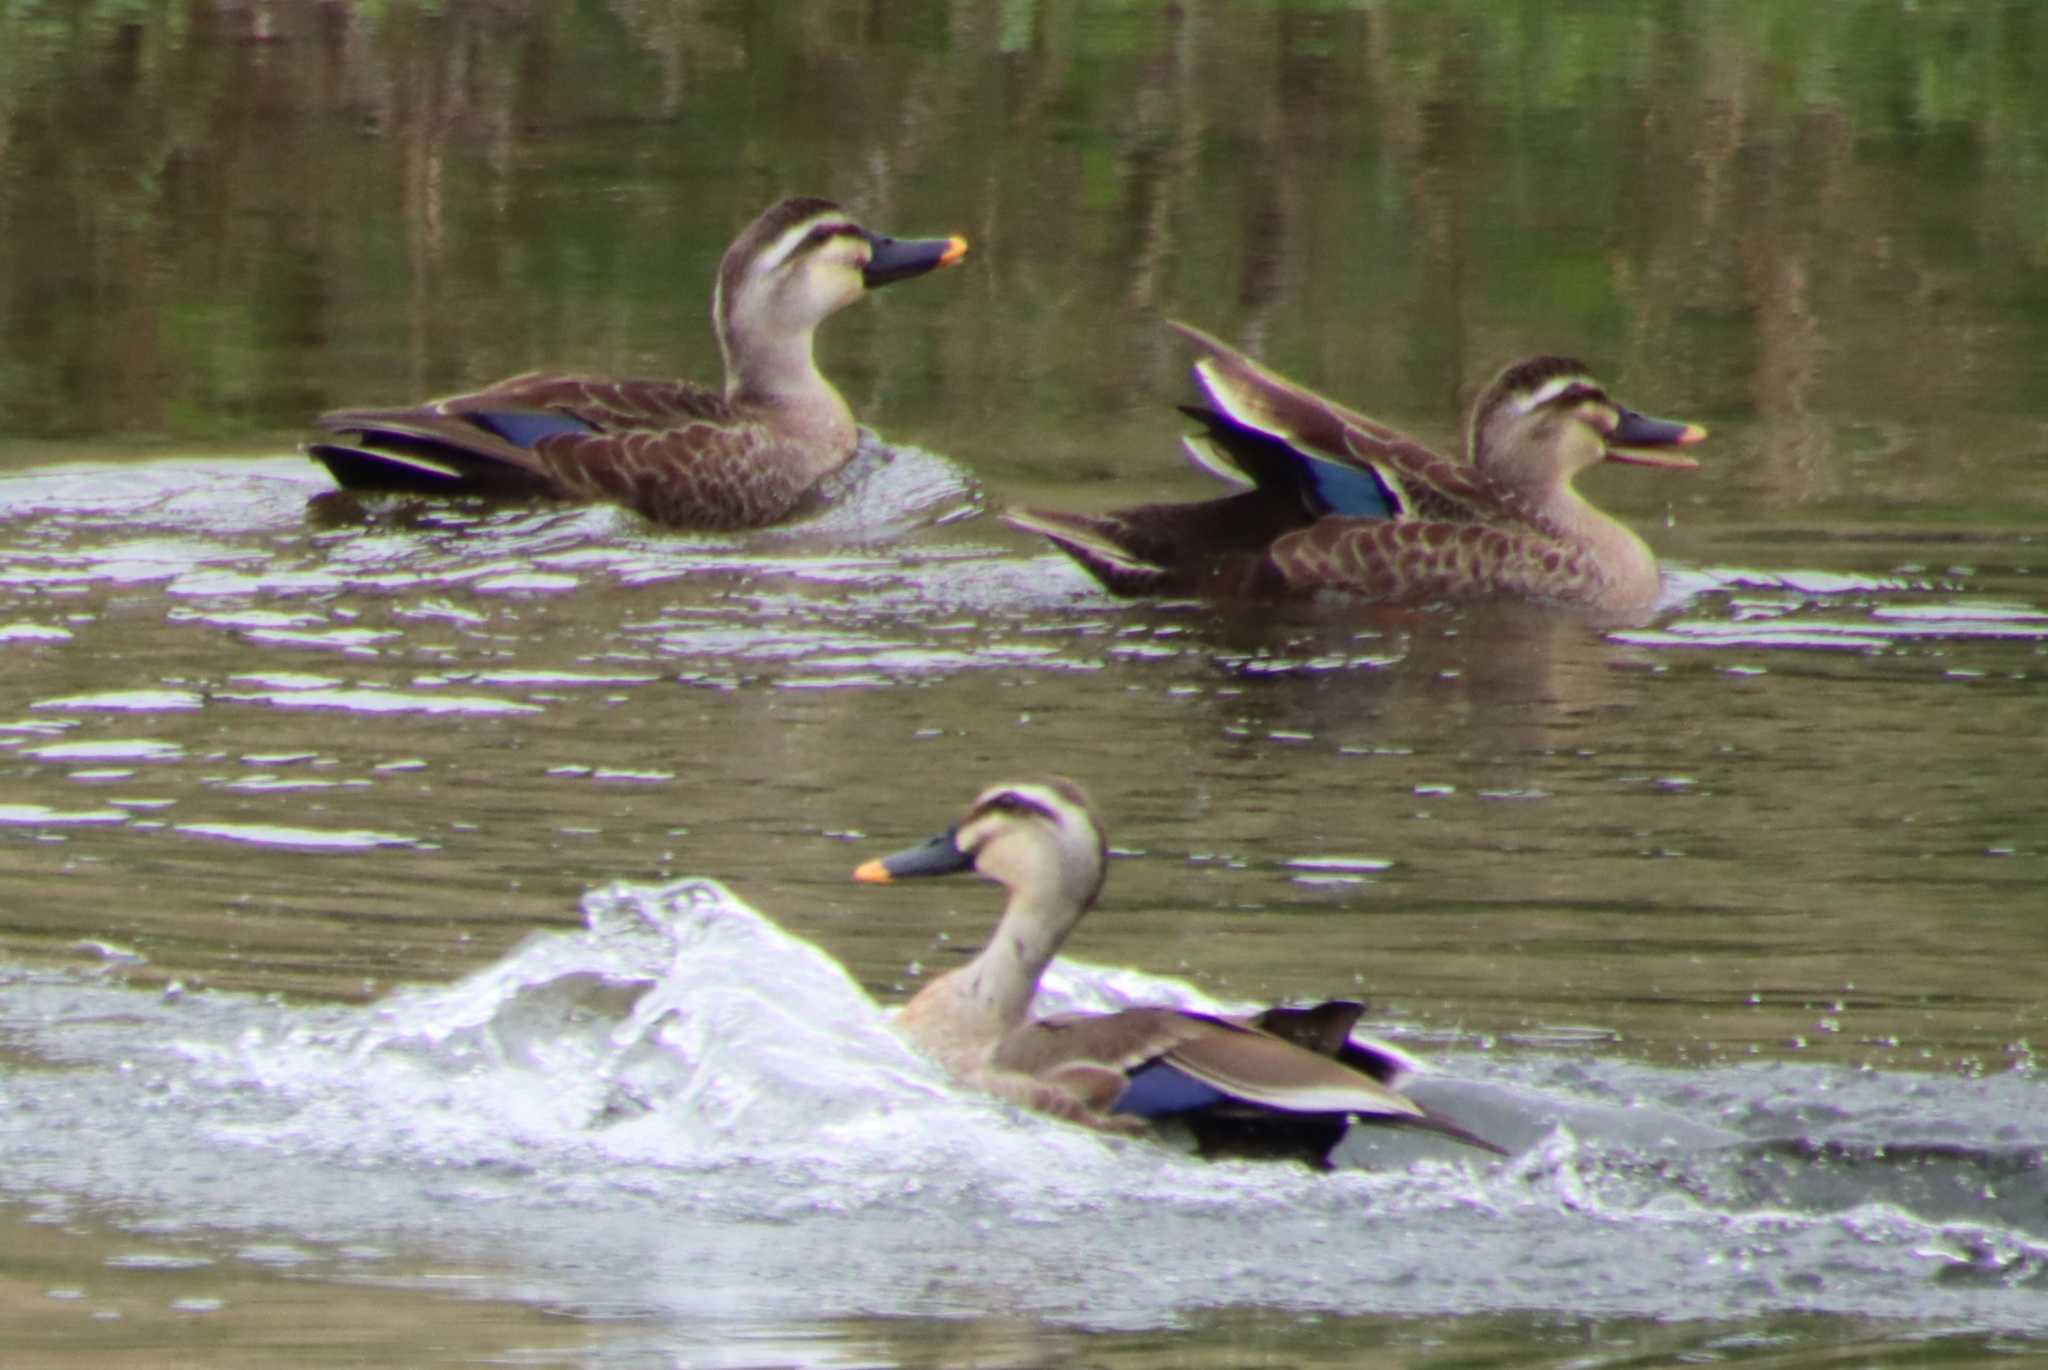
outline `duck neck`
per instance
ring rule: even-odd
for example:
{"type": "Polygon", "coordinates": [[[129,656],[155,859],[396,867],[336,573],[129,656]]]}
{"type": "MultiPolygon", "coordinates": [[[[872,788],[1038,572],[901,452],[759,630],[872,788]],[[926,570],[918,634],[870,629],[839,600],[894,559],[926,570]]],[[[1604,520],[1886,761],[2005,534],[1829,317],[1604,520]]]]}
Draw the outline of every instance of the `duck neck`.
{"type": "Polygon", "coordinates": [[[763,330],[727,329],[721,331],[726,368],[726,395],[737,405],[791,409],[829,409],[851,421],[850,413],[838,392],[819,372],[814,358],[814,331],[769,335],[763,330]]]}
{"type": "Polygon", "coordinates": [[[959,972],[967,996],[996,1033],[1005,1033],[1025,1022],[1043,973],[1064,942],[1081,910],[1060,889],[1022,889],[1012,892],[996,930],[980,953],[959,972]]]}
{"type": "Polygon", "coordinates": [[[811,329],[792,334],[736,328],[723,319],[717,330],[726,365],[725,399],[736,421],[761,423],[784,451],[785,473],[799,489],[806,487],[845,464],[857,446],[859,434],[853,415],[840,394],[816,368],[811,329]]]}
{"type": "Polygon", "coordinates": [[[1568,481],[1560,481],[1537,506],[1554,536],[1588,552],[1590,564],[1615,588],[1617,600],[1653,602],[1659,584],[1656,558],[1646,543],[1629,527],[1588,502],[1568,481]]]}

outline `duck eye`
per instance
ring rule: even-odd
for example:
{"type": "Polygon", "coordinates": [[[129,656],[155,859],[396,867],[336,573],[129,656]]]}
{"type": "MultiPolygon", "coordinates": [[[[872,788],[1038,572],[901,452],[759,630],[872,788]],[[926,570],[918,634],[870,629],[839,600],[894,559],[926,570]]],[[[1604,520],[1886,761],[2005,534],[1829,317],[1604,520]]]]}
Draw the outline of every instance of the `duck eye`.
{"type": "Polygon", "coordinates": [[[1620,418],[1615,408],[1610,403],[1589,401],[1580,406],[1580,416],[1590,425],[1603,434],[1612,434],[1619,425],[1620,418]]]}

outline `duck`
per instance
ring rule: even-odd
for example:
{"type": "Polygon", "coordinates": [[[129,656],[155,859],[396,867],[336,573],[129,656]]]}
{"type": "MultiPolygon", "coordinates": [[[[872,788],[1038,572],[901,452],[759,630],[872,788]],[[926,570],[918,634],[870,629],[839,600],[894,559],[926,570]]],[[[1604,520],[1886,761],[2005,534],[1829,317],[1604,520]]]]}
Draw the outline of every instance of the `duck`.
{"type": "Polygon", "coordinates": [[[1006,904],[991,938],[967,963],[936,976],[903,1005],[895,1020],[898,1031],[960,1082],[1027,1109],[1107,1133],[1188,1140],[1201,1155],[1295,1159],[1322,1170],[1353,1122],[1424,1129],[1501,1156],[1505,1149],[1417,1105],[1397,1088],[1420,1065],[1399,1050],[1352,1033],[1364,1005],[1345,999],[1239,1015],[1202,1013],[1172,1006],[1133,1006],[1114,1012],[1032,1016],[1031,1006],[1046,968],[1103,890],[1109,849],[1087,795],[1073,780],[1057,776],[994,784],[979,793],[956,823],[921,844],[859,865],[854,880],[874,884],[972,871],[1006,889],[1006,904]]]}
{"type": "Polygon", "coordinates": [[[344,489],[616,503],[667,527],[714,531],[763,527],[808,511],[857,450],[859,430],[846,401],[816,367],[812,343],[819,324],[874,289],[954,265],[967,253],[964,237],[894,239],[869,231],[831,200],[793,195],[767,208],[730,244],[719,265],[711,314],[726,368],[723,390],[682,380],[626,379],[530,372],[469,392],[408,407],[339,409],[320,415],[314,427],[336,437],[305,445],[344,489]]]}
{"type": "Polygon", "coordinates": [[[1609,460],[1674,472],[1698,467],[1683,451],[1707,436],[1699,425],[1647,417],[1615,401],[1582,363],[1564,356],[1534,356],[1505,367],[1479,392],[1467,416],[1463,461],[1439,454],[1415,439],[1309,390],[1196,327],[1168,322],[1197,352],[1192,375],[1207,402],[1183,408],[1202,427],[1183,444],[1197,468],[1241,487],[1240,493],[1201,502],[1150,504],[1091,514],[1019,508],[1003,515],[1012,526],[1047,538],[1116,595],[1266,599],[1327,590],[1360,600],[1415,606],[1487,599],[1537,600],[1629,617],[1648,613],[1662,594],[1656,556],[1635,532],[1585,499],[1572,485],[1578,473],[1609,460]]]}

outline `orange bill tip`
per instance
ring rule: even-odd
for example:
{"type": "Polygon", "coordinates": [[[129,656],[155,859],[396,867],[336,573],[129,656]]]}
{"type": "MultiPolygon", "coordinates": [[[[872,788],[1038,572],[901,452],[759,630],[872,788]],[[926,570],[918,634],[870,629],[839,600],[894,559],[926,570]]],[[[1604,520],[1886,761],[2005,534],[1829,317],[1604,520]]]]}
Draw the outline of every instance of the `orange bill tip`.
{"type": "Polygon", "coordinates": [[[872,859],[857,867],[853,873],[853,880],[862,883],[892,883],[892,877],[881,859],[872,859]]]}
{"type": "Polygon", "coordinates": [[[966,239],[959,235],[951,235],[948,239],[948,246],[940,258],[938,265],[942,267],[952,265],[960,261],[967,254],[969,245],[966,239]]]}

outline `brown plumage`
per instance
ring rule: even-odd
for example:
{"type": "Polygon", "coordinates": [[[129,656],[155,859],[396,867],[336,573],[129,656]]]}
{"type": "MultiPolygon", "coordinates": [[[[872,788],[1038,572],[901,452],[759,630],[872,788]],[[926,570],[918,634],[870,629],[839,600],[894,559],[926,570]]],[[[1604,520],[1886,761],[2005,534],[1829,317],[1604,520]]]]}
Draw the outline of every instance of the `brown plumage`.
{"type": "Polygon", "coordinates": [[[1553,601],[1617,613],[1644,612],[1656,602],[1659,584],[1654,556],[1633,532],[1583,499],[1571,485],[1576,473],[1605,459],[1682,470],[1697,464],[1673,451],[1705,437],[1699,427],[1647,418],[1614,403],[1576,360],[1540,356],[1507,368],[1480,393],[1468,417],[1465,462],[1444,456],[1408,436],[1303,388],[1200,330],[1175,323],[1199,353],[1193,372],[1209,403],[1186,410],[1205,427],[1187,443],[1198,467],[1251,489],[1198,504],[1147,504],[1095,515],[1025,509],[1005,515],[1009,523],[1047,537],[1116,593],[1262,597],[1329,589],[1364,599],[1409,604],[1500,597],[1553,601]]]}
{"type": "Polygon", "coordinates": [[[1008,890],[1005,911],[987,944],[969,963],[936,977],[904,1006],[899,1029],[962,1081],[1034,1110],[1106,1131],[1143,1134],[1164,1123],[1184,1126],[1205,1154],[1292,1156],[1320,1167],[1353,1121],[1420,1127],[1496,1153],[1500,1148],[1424,1110],[1395,1088],[1416,1066],[1398,1050],[1351,1035],[1361,1006],[1343,1001],[1236,1017],[1197,1013],[1170,1007],[1135,1007],[1109,1014],[1063,1014],[1034,1020],[1029,1011],[1043,971],[1100,892],[1106,874],[1107,848],[1084,793],[1068,779],[1052,778],[996,785],[980,793],[958,824],[919,846],[860,866],[854,878],[872,883],[972,869],[1008,890]]]}
{"type": "Polygon", "coordinates": [[[712,314],[727,370],[721,391],[684,381],[526,374],[471,392],[407,408],[338,410],[320,416],[315,426],[350,440],[310,443],[307,448],[345,488],[610,502],[624,505],[663,525],[712,530],[758,527],[804,512],[821,481],[853,457],[859,430],[842,397],[816,369],[813,334],[823,320],[870,289],[956,262],[967,249],[962,239],[893,240],[869,233],[829,201],[794,196],[769,208],[735,240],[721,259],[712,314]]]}

